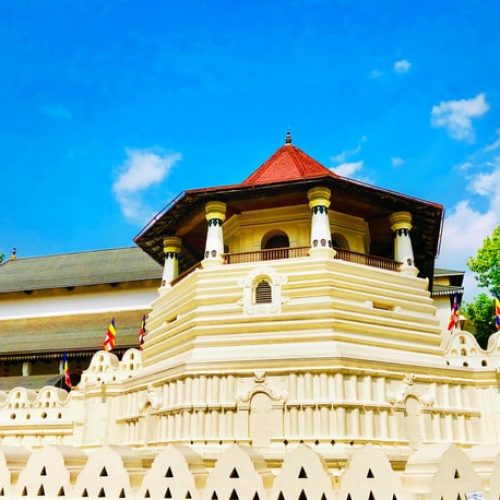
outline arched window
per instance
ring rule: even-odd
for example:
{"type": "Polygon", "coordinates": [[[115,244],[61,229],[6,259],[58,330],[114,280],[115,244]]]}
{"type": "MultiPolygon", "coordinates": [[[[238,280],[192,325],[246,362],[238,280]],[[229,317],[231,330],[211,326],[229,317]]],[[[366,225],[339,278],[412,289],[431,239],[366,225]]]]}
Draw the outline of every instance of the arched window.
{"type": "Polygon", "coordinates": [[[262,238],[261,245],[261,250],[270,250],[263,253],[263,260],[275,260],[279,259],[288,258],[289,254],[289,249],[290,245],[288,236],[284,231],[274,230],[269,232],[262,238]]]}
{"type": "Polygon", "coordinates": [[[350,250],[349,244],[347,240],[342,234],[338,233],[332,233],[331,238],[333,247],[345,250],[350,250]]]}
{"type": "Polygon", "coordinates": [[[264,250],[268,249],[285,248],[289,248],[290,245],[288,235],[283,231],[276,231],[276,230],[267,233],[262,239],[261,244],[261,249],[264,250]]]}
{"type": "Polygon", "coordinates": [[[268,280],[262,279],[257,284],[255,288],[254,297],[254,303],[259,304],[272,303],[272,288],[268,280]]]}

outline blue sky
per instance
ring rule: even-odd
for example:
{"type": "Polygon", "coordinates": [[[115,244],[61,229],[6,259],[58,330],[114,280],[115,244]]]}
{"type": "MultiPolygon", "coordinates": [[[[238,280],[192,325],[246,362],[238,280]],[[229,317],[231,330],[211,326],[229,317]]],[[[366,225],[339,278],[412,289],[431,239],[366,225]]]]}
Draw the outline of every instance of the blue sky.
{"type": "Polygon", "coordinates": [[[324,164],[348,176],[443,204],[448,212],[439,265],[464,269],[466,260],[500,221],[500,38],[498,34],[499,7],[495,1],[325,1],[317,0],[233,2],[225,1],[4,1],[0,1],[0,106],[0,250],[7,254],[16,246],[21,257],[128,245],[150,214],[159,210],[184,189],[240,182],[282,144],[287,127],[292,131],[294,143],[324,164]]]}

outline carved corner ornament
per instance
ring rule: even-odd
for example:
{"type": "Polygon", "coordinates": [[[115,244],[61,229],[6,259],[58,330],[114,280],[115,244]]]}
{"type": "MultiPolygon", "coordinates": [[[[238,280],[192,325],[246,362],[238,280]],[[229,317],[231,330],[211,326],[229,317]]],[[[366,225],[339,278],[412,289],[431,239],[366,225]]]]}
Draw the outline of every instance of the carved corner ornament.
{"type": "Polygon", "coordinates": [[[246,393],[239,396],[238,401],[238,407],[245,407],[249,408],[250,402],[252,398],[255,394],[260,392],[266,394],[273,401],[273,405],[282,405],[288,400],[288,392],[285,390],[279,392],[275,391],[267,385],[266,372],[262,370],[254,371],[254,385],[246,393]]]}
{"type": "Polygon", "coordinates": [[[432,407],[435,403],[435,397],[430,392],[424,393],[417,390],[415,383],[416,375],[414,374],[406,374],[403,379],[399,388],[396,392],[391,392],[387,393],[387,401],[392,405],[403,404],[406,398],[411,396],[415,398],[426,407],[432,407]]]}
{"type": "Polygon", "coordinates": [[[139,412],[142,413],[149,407],[153,410],[157,410],[161,407],[162,399],[160,391],[155,389],[152,385],[149,385],[147,389],[146,393],[144,393],[142,402],[139,408],[139,412]]]}

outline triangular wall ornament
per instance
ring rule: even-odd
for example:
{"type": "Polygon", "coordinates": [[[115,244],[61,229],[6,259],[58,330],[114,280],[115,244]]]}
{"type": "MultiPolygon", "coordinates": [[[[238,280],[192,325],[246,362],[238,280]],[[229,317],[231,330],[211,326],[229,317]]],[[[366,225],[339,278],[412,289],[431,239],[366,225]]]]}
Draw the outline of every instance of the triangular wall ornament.
{"type": "Polygon", "coordinates": [[[298,498],[298,500],[308,500],[306,495],[304,491],[305,490],[302,490],[298,498]]]}
{"type": "Polygon", "coordinates": [[[105,491],[104,488],[101,488],[99,491],[98,496],[99,498],[103,498],[106,497],[105,491]]]}
{"type": "Polygon", "coordinates": [[[37,493],[37,496],[45,496],[45,492],[43,484],[41,484],[39,489],[37,493]]]}
{"type": "Polygon", "coordinates": [[[276,500],[285,500],[284,496],[282,492],[280,492],[278,496],[278,499],[276,500]]]}
{"type": "Polygon", "coordinates": [[[230,495],[229,500],[239,500],[239,497],[235,489],[233,489],[230,495]]]}
{"type": "Polygon", "coordinates": [[[146,490],[144,497],[145,498],[151,498],[151,496],[149,490],[150,489],[146,490]]]}
{"type": "Polygon", "coordinates": [[[174,477],[172,472],[171,467],[168,467],[167,471],[166,472],[165,477],[170,478],[174,477]]]}
{"type": "Polygon", "coordinates": [[[185,499],[192,499],[192,497],[190,491],[188,490],[186,494],[185,499]]]}
{"type": "Polygon", "coordinates": [[[87,489],[84,489],[81,496],[86,498],[87,497],[89,496],[88,493],[87,489]]]}
{"type": "Polygon", "coordinates": [[[374,475],[370,467],[367,474],[367,478],[374,478],[374,475]]]}
{"type": "Polygon", "coordinates": [[[59,497],[63,497],[65,496],[65,492],[63,487],[61,487],[57,495],[59,497]]]}
{"type": "Polygon", "coordinates": [[[304,467],[301,467],[299,473],[298,478],[308,478],[306,471],[305,471],[304,467]]]}
{"type": "Polygon", "coordinates": [[[119,498],[126,498],[125,492],[126,491],[122,488],[119,495],[119,498]]]}
{"type": "Polygon", "coordinates": [[[170,489],[171,488],[167,488],[166,492],[165,493],[164,498],[172,498],[172,495],[170,489]]]}
{"type": "Polygon", "coordinates": [[[460,475],[457,469],[455,469],[454,475],[454,479],[459,479],[460,477],[460,475]]]}
{"type": "Polygon", "coordinates": [[[103,467],[100,473],[100,477],[108,477],[108,473],[107,472],[106,467],[103,467]]]}
{"type": "Polygon", "coordinates": [[[236,468],[233,468],[233,469],[229,477],[232,478],[239,478],[239,476],[238,472],[236,468]]]}
{"type": "Polygon", "coordinates": [[[46,467],[44,466],[41,471],[40,474],[40,476],[47,476],[47,474],[46,467]]]}

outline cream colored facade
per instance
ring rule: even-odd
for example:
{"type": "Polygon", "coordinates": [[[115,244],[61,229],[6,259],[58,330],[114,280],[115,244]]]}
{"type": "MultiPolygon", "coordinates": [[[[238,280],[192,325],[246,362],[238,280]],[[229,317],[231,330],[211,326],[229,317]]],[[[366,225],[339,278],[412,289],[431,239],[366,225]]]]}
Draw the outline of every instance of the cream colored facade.
{"type": "Polygon", "coordinates": [[[325,188],[319,181],[300,204],[230,213],[217,195],[206,206],[207,233],[202,262],[194,269],[177,278],[182,238],[165,235],[165,281],[151,305],[144,350],[129,349],[120,360],[112,353],[96,352],[79,385],[69,393],[49,386],[37,392],[19,388],[0,394],[0,491],[6,496],[58,496],[128,498],[271,499],[275,500],[464,499],[476,491],[480,498],[500,498],[500,332],[492,336],[487,352],[480,350],[471,335],[459,330],[445,337],[426,279],[419,278],[411,241],[412,216],[398,209],[387,220],[394,232],[394,253],[405,261],[394,269],[363,257],[370,251],[370,224],[365,218],[335,210],[335,192],[325,188]],[[289,248],[262,251],[264,241],[286,233],[289,248]],[[335,249],[332,243],[342,241],[344,249],[335,249]],[[342,257],[346,247],[351,253],[350,260],[342,257]]]}

